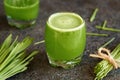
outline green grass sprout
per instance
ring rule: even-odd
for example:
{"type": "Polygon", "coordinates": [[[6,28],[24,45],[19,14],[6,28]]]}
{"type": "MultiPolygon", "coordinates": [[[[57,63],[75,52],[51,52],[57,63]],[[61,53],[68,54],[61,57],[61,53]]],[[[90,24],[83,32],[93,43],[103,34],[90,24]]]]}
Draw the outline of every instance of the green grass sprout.
{"type": "Polygon", "coordinates": [[[20,43],[17,39],[18,39],[18,35],[13,42],[12,38],[12,34],[10,34],[4,41],[0,48],[0,80],[5,80],[12,76],[13,76],[18,73],[25,71],[27,68],[27,66],[33,58],[38,52],[39,51],[34,51],[28,55],[26,53],[26,49],[33,43],[33,39],[29,37],[24,38],[20,43]]]}

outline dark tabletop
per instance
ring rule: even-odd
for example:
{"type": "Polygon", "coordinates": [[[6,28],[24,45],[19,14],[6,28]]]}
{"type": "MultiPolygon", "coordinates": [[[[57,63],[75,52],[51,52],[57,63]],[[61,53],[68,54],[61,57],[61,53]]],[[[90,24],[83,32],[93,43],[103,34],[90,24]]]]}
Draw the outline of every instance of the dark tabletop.
{"type": "MultiPolygon", "coordinates": [[[[120,44],[120,33],[105,31],[99,30],[95,28],[95,25],[101,25],[105,19],[106,20],[108,21],[108,27],[112,27],[120,29],[120,0],[41,0],[40,3],[40,10],[38,18],[36,23],[33,27],[22,30],[17,29],[9,26],[6,19],[4,10],[3,5],[3,0],[0,0],[0,44],[11,32],[13,35],[14,36],[19,35],[19,39],[21,40],[22,39],[26,36],[30,36],[34,38],[35,39],[34,42],[36,42],[44,39],[44,31],[46,22],[48,18],[52,13],[64,11],[74,12],[77,13],[83,17],[86,22],[87,28],[87,32],[91,32],[104,33],[109,34],[109,37],[103,37],[91,36],[87,36],[87,42],[86,49],[84,52],[84,54],[82,60],[80,64],[74,68],[69,70],[65,70],[61,68],[54,68],[49,65],[45,50],[45,48],[44,44],[42,44],[35,46],[31,46],[28,51],[32,51],[32,50],[36,49],[40,51],[31,62],[28,66],[28,70],[24,72],[18,74],[8,79],[9,80],[93,80],[95,76],[94,72],[93,74],[93,69],[97,62],[101,61],[100,60],[95,58],[95,59],[89,57],[88,55],[91,53],[95,52],[97,48],[98,48],[107,41],[113,37],[115,37],[116,38],[114,42],[111,43],[108,47],[108,48],[113,49],[119,42],[120,44]],[[90,23],[89,20],[90,16],[95,8],[99,8],[99,11],[94,22],[90,23]]],[[[118,69],[119,70],[114,70],[109,73],[104,79],[105,80],[120,80],[120,70],[118,69]]]]}

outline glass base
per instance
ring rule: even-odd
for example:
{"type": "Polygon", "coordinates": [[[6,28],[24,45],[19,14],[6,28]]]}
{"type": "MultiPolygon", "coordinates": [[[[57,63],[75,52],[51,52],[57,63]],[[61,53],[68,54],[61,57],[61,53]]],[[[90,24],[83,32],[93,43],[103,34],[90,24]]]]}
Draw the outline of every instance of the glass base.
{"type": "Polygon", "coordinates": [[[48,59],[51,66],[56,67],[61,67],[65,69],[69,69],[73,68],[80,63],[81,59],[81,56],[78,57],[74,59],[65,61],[63,59],[62,61],[54,60],[48,56],[48,59]]]}
{"type": "Polygon", "coordinates": [[[36,20],[35,19],[33,20],[25,21],[21,20],[17,20],[13,19],[12,18],[8,16],[7,18],[8,22],[9,25],[14,26],[20,29],[24,29],[25,28],[30,27],[35,24],[36,20]]]}

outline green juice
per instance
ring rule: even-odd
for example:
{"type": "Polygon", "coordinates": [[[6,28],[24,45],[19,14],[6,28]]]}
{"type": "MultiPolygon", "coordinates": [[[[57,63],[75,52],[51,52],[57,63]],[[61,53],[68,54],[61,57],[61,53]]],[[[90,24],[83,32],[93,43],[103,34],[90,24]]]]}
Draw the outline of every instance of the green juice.
{"type": "Polygon", "coordinates": [[[36,18],[38,14],[38,10],[39,6],[38,3],[39,5],[39,0],[4,0],[5,7],[6,15],[9,16],[14,19],[19,20],[31,20],[36,18]]]}
{"type": "Polygon", "coordinates": [[[15,24],[18,24],[22,25],[23,23],[23,26],[26,26],[27,22],[29,24],[30,22],[30,24],[35,22],[36,17],[37,19],[39,8],[39,0],[4,0],[4,6],[5,12],[8,20],[8,24],[9,22],[12,26],[12,24],[15,26],[19,27],[19,25],[18,26],[15,24]]]}
{"type": "Polygon", "coordinates": [[[80,62],[85,46],[86,40],[86,32],[85,23],[82,18],[78,15],[74,13],[62,12],[64,13],[56,13],[50,16],[48,20],[45,32],[45,39],[46,49],[49,60],[50,63],[58,66],[60,65],[55,63],[59,62],[60,64],[64,64],[61,62],[72,62],[70,61],[75,62],[71,60],[73,60],[78,59],[78,62],[80,62]],[[79,56],[79,59],[78,58],[79,56]],[[51,63],[52,62],[54,63],[51,63]]]}

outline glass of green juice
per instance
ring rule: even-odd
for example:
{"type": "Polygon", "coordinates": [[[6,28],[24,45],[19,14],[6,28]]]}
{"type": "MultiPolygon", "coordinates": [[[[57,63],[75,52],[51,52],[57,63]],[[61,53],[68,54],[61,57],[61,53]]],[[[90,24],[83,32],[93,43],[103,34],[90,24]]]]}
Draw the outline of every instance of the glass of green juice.
{"type": "Polygon", "coordinates": [[[39,0],[4,0],[4,7],[8,22],[9,25],[14,26],[21,29],[28,27],[29,27],[35,24],[37,16],[38,16],[39,8],[39,0]]]}
{"type": "Polygon", "coordinates": [[[45,42],[46,50],[49,62],[52,66],[61,67],[65,69],[69,69],[74,67],[76,65],[80,63],[81,59],[82,56],[85,48],[86,42],[86,27],[85,22],[78,14],[70,12],[57,12],[59,13],[55,13],[50,16],[46,24],[45,33],[45,42]]]}

